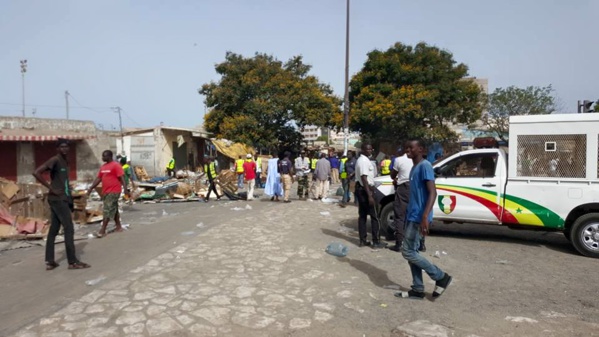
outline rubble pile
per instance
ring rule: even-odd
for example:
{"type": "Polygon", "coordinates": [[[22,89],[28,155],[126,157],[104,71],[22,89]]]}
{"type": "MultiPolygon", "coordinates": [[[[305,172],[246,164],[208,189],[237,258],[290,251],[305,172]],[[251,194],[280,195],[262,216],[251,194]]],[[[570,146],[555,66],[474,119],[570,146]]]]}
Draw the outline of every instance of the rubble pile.
{"type": "Polygon", "coordinates": [[[50,210],[48,205],[45,201],[45,194],[43,186],[39,184],[18,184],[0,177],[0,238],[5,239],[28,239],[43,238],[47,233],[50,210]]]}

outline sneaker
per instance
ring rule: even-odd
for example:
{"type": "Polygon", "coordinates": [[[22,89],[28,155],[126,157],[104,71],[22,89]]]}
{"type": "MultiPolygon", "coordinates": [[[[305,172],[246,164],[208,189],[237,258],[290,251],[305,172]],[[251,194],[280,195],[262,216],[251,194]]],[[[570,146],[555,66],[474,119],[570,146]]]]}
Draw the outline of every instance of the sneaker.
{"type": "Polygon", "coordinates": [[[396,243],[395,245],[387,247],[388,249],[399,253],[401,252],[402,244],[398,244],[396,243]]]}
{"type": "Polygon", "coordinates": [[[373,244],[369,241],[365,240],[360,240],[359,247],[367,246],[371,246],[373,244]]]}
{"type": "Polygon", "coordinates": [[[449,274],[445,273],[442,279],[436,281],[436,285],[433,294],[432,293],[433,298],[436,298],[442,295],[449,285],[451,284],[452,278],[449,274]]]}
{"type": "Polygon", "coordinates": [[[425,241],[421,239],[419,249],[417,249],[421,252],[426,252],[427,249],[425,245],[425,241]]]}
{"type": "Polygon", "coordinates": [[[405,291],[398,292],[394,294],[395,297],[404,298],[406,298],[420,300],[424,299],[426,293],[412,290],[408,290],[410,291],[404,292],[405,291]]]}
{"type": "Polygon", "coordinates": [[[387,243],[383,242],[374,242],[371,247],[374,249],[381,249],[387,247],[387,243]]]}

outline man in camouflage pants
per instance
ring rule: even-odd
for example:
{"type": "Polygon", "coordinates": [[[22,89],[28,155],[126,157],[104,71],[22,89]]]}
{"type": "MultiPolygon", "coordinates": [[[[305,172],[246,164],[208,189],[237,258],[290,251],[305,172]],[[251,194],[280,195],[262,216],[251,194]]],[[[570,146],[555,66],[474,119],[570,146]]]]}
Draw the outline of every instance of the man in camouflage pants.
{"type": "Polygon", "coordinates": [[[309,159],[305,155],[305,150],[301,150],[299,157],[295,159],[294,167],[296,172],[296,174],[298,181],[298,196],[300,200],[307,199],[309,191],[308,178],[308,174],[310,171],[310,163],[309,159]]]}

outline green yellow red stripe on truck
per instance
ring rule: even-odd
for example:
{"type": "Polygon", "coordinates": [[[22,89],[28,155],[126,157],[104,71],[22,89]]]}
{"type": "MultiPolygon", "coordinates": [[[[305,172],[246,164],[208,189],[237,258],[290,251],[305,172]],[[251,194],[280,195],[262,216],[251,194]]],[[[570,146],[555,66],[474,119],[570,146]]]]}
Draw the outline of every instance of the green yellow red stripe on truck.
{"type": "Polygon", "coordinates": [[[500,203],[502,199],[498,197],[496,192],[482,189],[451,185],[437,184],[436,186],[437,190],[448,191],[471,199],[479,203],[489,209],[498,219],[504,223],[538,226],[560,229],[564,227],[564,220],[554,212],[540,205],[525,199],[510,195],[504,194],[500,196],[505,199],[503,207],[500,203]]]}

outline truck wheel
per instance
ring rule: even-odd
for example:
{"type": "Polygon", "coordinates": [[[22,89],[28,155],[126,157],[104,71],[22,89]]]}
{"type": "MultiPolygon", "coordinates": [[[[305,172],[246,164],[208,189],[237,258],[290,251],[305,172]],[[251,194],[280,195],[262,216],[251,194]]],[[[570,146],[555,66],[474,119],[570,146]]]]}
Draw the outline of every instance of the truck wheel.
{"type": "Polygon", "coordinates": [[[565,237],[568,241],[571,241],[571,233],[572,227],[569,227],[564,229],[563,233],[565,237]]]}
{"type": "Polygon", "coordinates": [[[590,257],[599,258],[599,213],[590,213],[580,217],[576,220],[571,228],[571,241],[576,250],[583,255],[590,257]]]}
{"type": "Polygon", "coordinates": [[[388,202],[382,209],[379,220],[380,222],[380,231],[381,235],[385,235],[392,227],[394,219],[394,217],[393,202],[388,202]]]}

